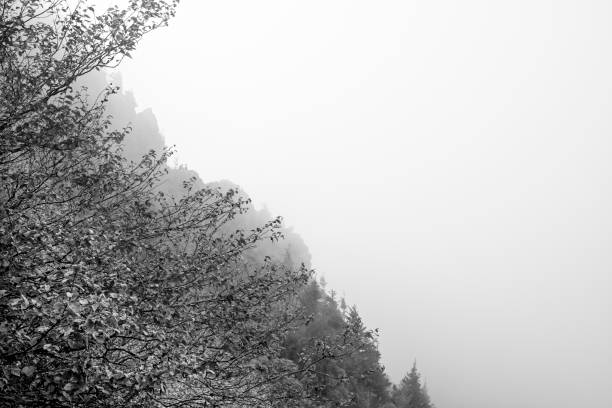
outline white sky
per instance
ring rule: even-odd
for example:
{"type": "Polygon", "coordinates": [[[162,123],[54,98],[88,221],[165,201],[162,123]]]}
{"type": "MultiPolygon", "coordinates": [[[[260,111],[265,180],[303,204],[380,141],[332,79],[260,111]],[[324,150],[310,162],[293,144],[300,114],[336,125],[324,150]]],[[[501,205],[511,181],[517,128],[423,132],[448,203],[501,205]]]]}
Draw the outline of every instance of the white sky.
{"type": "Polygon", "coordinates": [[[170,27],[151,34],[121,67],[127,87],[133,89],[141,108],[152,107],[168,143],[177,145],[181,162],[198,171],[204,180],[230,179],[243,187],[256,202],[285,217],[310,247],[315,268],[351,303],[356,303],[368,326],[380,328],[382,357],[393,380],[398,381],[416,357],[438,408],[612,408],[612,128],[612,1],[339,1],[233,1],[183,1],[170,27]]]}

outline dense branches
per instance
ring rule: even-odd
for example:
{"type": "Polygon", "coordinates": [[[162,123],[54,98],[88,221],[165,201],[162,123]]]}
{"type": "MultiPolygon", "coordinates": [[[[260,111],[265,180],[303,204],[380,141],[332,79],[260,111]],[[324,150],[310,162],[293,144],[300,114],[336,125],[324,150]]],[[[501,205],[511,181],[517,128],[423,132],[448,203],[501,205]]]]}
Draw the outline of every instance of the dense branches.
{"type": "Polygon", "coordinates": [[[374,334],[365,328],[355,309],[339,310],[335,299],[318,286],[305,266],[298,267],[290,255],[266,254],[281,237],[281,219],[251,223],[240,217],[252,207],[237,189],[206,186],[194,177],[168,188],[167,150],[150,151],[132,162],[125,159],[122,142],[131,129],[115,127],[108,115],[108,100],[118,89],[108,87],[97,96],[76,87],[76,80],[93,70],[118,64],[147,32],[165,24],[174,13],[175,0],[129,0],[125,9],[114,7],[100,14],[85,1],[49,0],[1,0],[0,17],[0,405],[11,407],[38,406],[140,407],[145,406],[183,407],[216,406],[282,407],[318,405],[372,407],[388,401],[388,382],[381,366],[374,334]]]}
{"type": "Polygon", "coordinates": [[[113,8],[98,16],[93,8],[62,1],[6,1],[2,3],[0,100],[1,164],[0,214],[2,273],[0,280],[0,358],[2,362],[0,397],[2,405],[62,405],[83,404],[94,406],[157,404],[162,405],[215,405],[260,399],[269,384],[295,371],[297,366],[274,360],[281,339],[297,318],[292,310],[281,306],[308,280],[308,270],[292,270],[265,262],[255,266],[244,263],[243,254],[263,239],[278,240],[278,219],[249,231],[225,235],[220,227],[247,208],[248,203],[232,190],[192,189],[189,180],[185,184],[186,193],[179,199],[168,198],[155,187],[163,173],[168,152],[150,153],[139,162],[128,164],[120,154],[120,143],[128,130],[112,130],[104,113],[110,89],[91,105],[85,90],[72,90],[75,79],[94,69],[114,64],[128,53],[144,33],[166,22],[173,12],[173,3],[132,0],[126,10],[113,8]],[[271,374],[260,375],[262,364],[271,374]],[[270,362],[254,364],[263,358],[273,358],[270,362]]]}

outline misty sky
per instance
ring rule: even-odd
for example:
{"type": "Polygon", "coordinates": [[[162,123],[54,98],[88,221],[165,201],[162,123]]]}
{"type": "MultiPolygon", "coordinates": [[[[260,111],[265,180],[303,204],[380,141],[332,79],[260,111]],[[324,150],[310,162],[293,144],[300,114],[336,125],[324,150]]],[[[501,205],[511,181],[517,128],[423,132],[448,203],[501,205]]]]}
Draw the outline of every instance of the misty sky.
{"type": "Polygon", "coordinates": [[[169,28],[151,34],[121,67],[127,89],[133,89],[140,108],[152,107],[168,143],[178,145],[179,161],[198,171],[204,180],[230,179],[243,187],[255,201],[279,215],[303,237],[312,252],[314,266],[330,285],[357,306],[369,326],[381,329],[380,346],[388,373],[397,382],[416,358],[438,408],[612,408],[612,102],[612,1],[314,1],[219,1],[183,0],[169,28]]]}

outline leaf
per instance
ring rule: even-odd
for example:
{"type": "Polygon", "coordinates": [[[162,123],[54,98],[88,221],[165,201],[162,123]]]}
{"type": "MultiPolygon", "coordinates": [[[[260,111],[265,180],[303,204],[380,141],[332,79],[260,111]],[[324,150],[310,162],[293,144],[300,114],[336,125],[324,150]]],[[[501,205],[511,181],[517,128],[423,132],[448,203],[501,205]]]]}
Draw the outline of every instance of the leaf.
{"type": "Polygon", "coordinates": [[[31,377],[34,373],[36,370],[37,369],[33,366],[25,366],[27,367],[23,367],[21,371],[26,377],[31,377]]]}
{"type": "Polygon", "coordinates": [[[74,390],[75,388],[76,390],[76,384],[72,383],[67,383],[63,388],[63,390],[69,392],[74,390]]]}

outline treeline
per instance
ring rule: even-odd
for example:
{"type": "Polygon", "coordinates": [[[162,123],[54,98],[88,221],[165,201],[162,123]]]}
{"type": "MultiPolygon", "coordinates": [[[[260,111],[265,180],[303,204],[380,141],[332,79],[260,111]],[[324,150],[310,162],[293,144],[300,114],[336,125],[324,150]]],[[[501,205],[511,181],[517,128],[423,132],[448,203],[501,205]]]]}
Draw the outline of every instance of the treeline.
{"type": "Polygon", "coordinates": [[[414,368],[397,388],[390,385],[380,361],[375,332],[366,329],[355,307],[348,307],[317,283],[309,266],[309,252],[299,237],[264,211],[254,211],[249,199],[235,186],[228,183],[207,184],[185,167],[176,169],[166,165],[171,153],[165,146],[150,112],[136,114],[134,105],[126,106],[129,96],[103,84],[98,91],[92,83],[102,78],[87,76],[97,70],[117,65],[147,32],[166,24],[174,13],[177,1],[133,0],[125,8],[113,7],[101,13],[85,2],[46,0],[3,0],[0,23],[0,405],[10,407],[222,407],[368,407],[427,408],[431,405],[414,368]]]}

